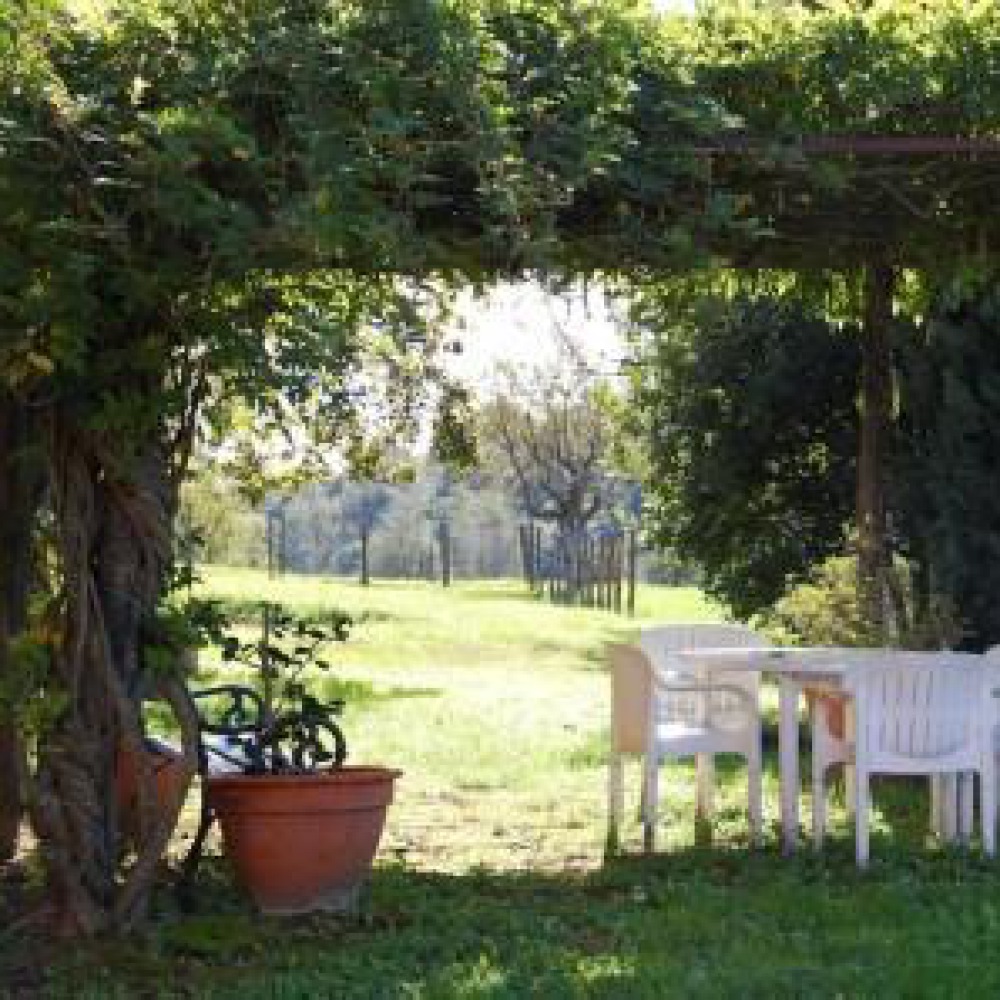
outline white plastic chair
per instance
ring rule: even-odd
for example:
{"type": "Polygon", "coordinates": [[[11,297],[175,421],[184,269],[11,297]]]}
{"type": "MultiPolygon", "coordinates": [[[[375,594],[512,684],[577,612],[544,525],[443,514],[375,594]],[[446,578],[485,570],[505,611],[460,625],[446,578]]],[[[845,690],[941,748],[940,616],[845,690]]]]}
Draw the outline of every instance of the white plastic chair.
{"type": "MultiPolygon", "coordinates": [[[[827,825],[827,805],[826,792],[828,771],[835,766],[844,766],[845,804],[849,816],[853,816],[855,803],[854,780],[854,731],[853,703],[846,697],[844,728],[842,732],[835,732],[831,726],[829,713],[833,702],[844,697],[836,694],[818,694],[812,701],[811,729],[813,837],[816,850],[822,849],[827,825]]],[[[971,836],[973,824],[973,774],[936,773],[930,776],[930,823],[932,832],[946,842],[954,841],[957,837],[965,841],[971,836]]],[[[1000,728],[995,735],[997,750],[1000,755],[1000,728]]]]}
{"type": "Polygon", "coordinates": [[[984,853],[994,855],[997,794],[993,739],[996,712],[992,694],[997,674],[985,663],[981,668],[948,664],[944,654],[931,654],[907,656],[905,663],[885,658],[857,662],[847,677],[846,686],[853,696],[855,709],[855,777],[856,859],[859,867],[866,867],[869,857],[869,781],[872,774],[953,775],[963,772],[979,772],[981,780],[981,828],[984,853]]]}
{"type": "Polygon", "coordinates": [[[746,686],[696,684],[688,687],[675,678],[661,685],[656,670],[644,652],[637,646],[615,645],[609,648],[612,670],[612,747],[609,765],[608,806],[609,817],[607,850],[610,855],[618,849],[618,827],[624,808],[623,755],[645,755],[641,812],[646,850],[653,848],[659,762],[666,756],[680,757],[730,751],[743,754],[747,759],[751,826],[756,840],[761,831],[760,729],[756,695],[750,695],[746,686]],[[654,691],[668,705],[667,720],[654,724],[654,691]],[[735,728],[728,725],[735,717],[739,720],[735,728]],[[678,716],[690,721],[677,721],[678,716]]]}
{"type": "MultiPolygon", "coordinates": [[[[674,652],[703,648],[753,648],[767,645],[760,635],[743,625],[719,623],[688,623],[663,625],[642,630],[639,643],[656,668],[665,676],[678,676],[677,665],[670,657],[674,652]]],[[[698,753],[696,757],[696,814],[699,819],[710,819],[713,812],[714,786],[714,761],[711,753],[698,753]]],[[[759,674],[755,672],[734,671],[725,673],[725,683],[744,688],[752,698],[758,715],[757,726],[759,732],[759,674]]],[[[693,678],[695,683],[706,684],[704,676],[695,674],[693,678]]],[[[645,803],[645,783],[642,797],[645,803]]]]}
{"type": "MultiPolygon", "coordinates": [[[[932,801],[931,814],[936,830],[946,838],[951,840],[956,834],[964,841],[971,835],[974,817],[974,783],[972,774],[965,773],[955,776],[945,776],[932,782],[932,801]]],[[[1000,646],[992,646],[983,652],[984,664],[993,672],[994,684],[990,692],[994,707],[1000,705],[997,700],[1000,696],[1000,646]]],[[[1000,764],[1000,718],[995,718],[993,724],[994,759],[1000,764]]]]}
{"type": "Polygon", "coordinates": [[[755,647],[765,645],[756,634],[741,625],[698,624],[668,625],[642,631],[640,643],[650,665],[647,669],[650,681],[646,699],[647,721],[645,727],[642,814],[646,850],[654,847],[660,764],[663,760],[695,755],[697,762],[697,814],[702,819],[712,815],[714,777],[713,754],[732,751],[746,757],[748,769],[748,800],[751,830],[755,840],[760,838],[762,824],[761,757],[761,732],[759,708],[759,674],[755,671],[726,671],[723,679],[709,677],[700,671],[687,670],[671,655],[683,650],[718,647],[755,647]]]}
{"type": "Polygon", "coordinates": [[[608,772],[608,810],[607,853],[614,854],[619,847],[618,828],[624,809],[624,755],[641,756],[646,751],[653,669],[649,660],[638,646],[616,644],[608,647],[611,672],[611,748],[608,772]]]}

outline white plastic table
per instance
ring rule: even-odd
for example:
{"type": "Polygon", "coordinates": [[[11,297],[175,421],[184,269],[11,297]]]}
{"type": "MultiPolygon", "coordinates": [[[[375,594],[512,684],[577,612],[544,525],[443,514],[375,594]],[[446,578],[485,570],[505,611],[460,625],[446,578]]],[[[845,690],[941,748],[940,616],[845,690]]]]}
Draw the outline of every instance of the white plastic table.
{"type": "MultiPolygon", "coordinates": [[[[794,852],[797,842],[799,822],[799,762],[798,713],[801,694],[806,687],[843,692],[845,679],[857,661],[885,656],[904,663],[908,656],[926,657],[926,652],[914,654],[899,650],[828,647],[762,647],[743,648],[704,648],[679,651],[671,654],[681,669],[709,673],[732,671],[756,671],[776,677],[779,684],[779,757],[780,809],[783,851],[787,854],[794,852]]],[[[957,665],[981,665],[982,657],[976,654],[942,652],[940,657],[955,661],[957,665]]],[[[946,828],[955,828],[957,803],[950,809],[944,808],[942,819],[946,828]]],[[[848,738],[852,737],[853,715],[848,712],[848,738]]],[[[963,803],[963,810],[972,802],[963,803]]]]}

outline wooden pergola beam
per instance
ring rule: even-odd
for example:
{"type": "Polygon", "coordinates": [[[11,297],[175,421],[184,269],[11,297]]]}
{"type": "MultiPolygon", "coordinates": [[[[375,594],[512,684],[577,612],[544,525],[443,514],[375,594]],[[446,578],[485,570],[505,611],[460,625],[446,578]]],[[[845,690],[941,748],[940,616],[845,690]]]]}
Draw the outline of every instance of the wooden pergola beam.
{"type": "Polygon", "coordinates": [[[1000,138],[972,137],[899,135],[895,136],[811,136],[785,141],[775,140],[767,141],[746,136],[721,137],[705,143],[688,147],[690,152],[700,155],[768,155],[777,152],[800,152],[806,154],[819,154],[859,156],[874,155],[880,156],[909,155],[925,156],[944,155],[985,155],[1000,156],[1000,138]]]}

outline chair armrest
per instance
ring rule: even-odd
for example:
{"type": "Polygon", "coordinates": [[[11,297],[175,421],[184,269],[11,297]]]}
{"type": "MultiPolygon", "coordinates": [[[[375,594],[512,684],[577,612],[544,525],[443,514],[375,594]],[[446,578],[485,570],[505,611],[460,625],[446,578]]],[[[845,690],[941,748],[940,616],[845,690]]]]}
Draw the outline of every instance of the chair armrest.
{"type": "Polygon", "coordinates": [[[654,725],[661,716],[661,705],[665,707],[667,716],[671,714],[684,720],[705,723],[712,720],[718,723],[727,717],[740,716],[748,720],[758,718],[759,709],[756,699],[744,688],[735,685],[717,684],[673,684],[658,678],[654,680],[650,710],[650,723],[654,725]]]}
{"type": "Polygon", "coordinates": [[[690,693],[705,694],[722,693],[731,695],[756,710],[757,706],[755,701],[747,690],[736,685],[716,684],[675,684],[663,681],[659,678],[654,678],[653,688],[654,695],[678,693],[690,693]]]}

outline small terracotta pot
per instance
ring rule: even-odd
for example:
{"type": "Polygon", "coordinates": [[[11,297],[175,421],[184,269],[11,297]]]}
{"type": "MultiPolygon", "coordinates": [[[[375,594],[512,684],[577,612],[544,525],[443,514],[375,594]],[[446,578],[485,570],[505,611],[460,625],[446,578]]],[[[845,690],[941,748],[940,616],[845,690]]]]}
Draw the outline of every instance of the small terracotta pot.
{"type": "Polygon", "coordinates": [[[240,881],[261,911],[271,914],[294,914],[320,910],[343,912],[355,908],[360,887],[368,876],[381,836],[398,771],[379,767],[347,766],[332,772],[303,775],[219,775],[208,778],[209,802],[220,820],[225,848],[240,881]]]}
{"type": "Polygon", "coordinates": [[[809,705],[810,711],[821,711],[825,713],[827,728],[831,735],[838,740],[844,740],[846,731],[846,714],[847,698],[841,695],[806,690],[806,694],[809,705]]]}
{"type": "MultiPolygon", "coordinates": [[[[175,794],[187,791],[191,776],[185,773],[184,760],[182,754],[160,751],[149,751],[146,756],[154,774],[157,809],[162,812],[175,794]]],[[[135,754],[124,749],[119,752],[116,764],[116,784],[122,829],[128,838],[138,834],[138,768],[135,754]]]]}

